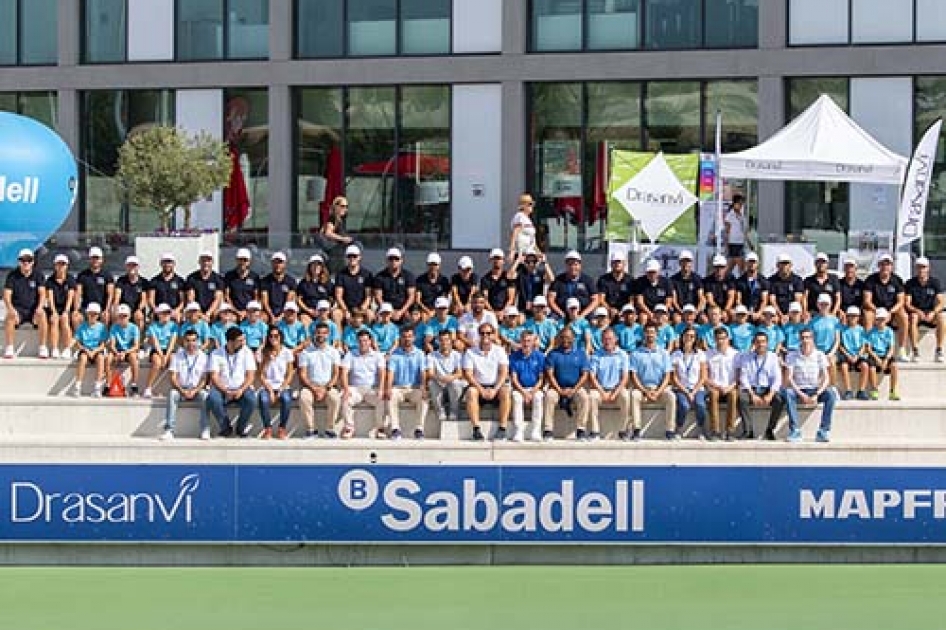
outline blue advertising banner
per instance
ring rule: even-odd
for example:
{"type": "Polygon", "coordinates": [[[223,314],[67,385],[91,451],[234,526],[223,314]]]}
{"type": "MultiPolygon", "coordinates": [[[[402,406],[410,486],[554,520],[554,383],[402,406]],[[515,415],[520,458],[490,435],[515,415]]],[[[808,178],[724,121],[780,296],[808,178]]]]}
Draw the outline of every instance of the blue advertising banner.
{"type": "Polygon", "coordinates": [[[579,543],[946,544],[946,469],[882,468],[464,466],[276,466],[0,465],[0,541],[435,543],[579,543]]]}

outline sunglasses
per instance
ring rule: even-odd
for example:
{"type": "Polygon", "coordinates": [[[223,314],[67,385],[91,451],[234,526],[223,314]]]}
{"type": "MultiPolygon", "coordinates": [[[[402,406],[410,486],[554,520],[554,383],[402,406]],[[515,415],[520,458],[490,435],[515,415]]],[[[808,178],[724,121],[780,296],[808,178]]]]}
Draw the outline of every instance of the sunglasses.
{"type": "Polygon", "coordinates": [[[480,336],[481,335],[490,335],[494,334],[494,331],[492,330],[483,330],[479,331],[480,336]]]}
{"type": "Polygon", "coordinates": [[[32,263],[34,259],[33,258],[29,258],[25,257],[23,258],[19,258],[18,261],[22,263],[32,263]]]}

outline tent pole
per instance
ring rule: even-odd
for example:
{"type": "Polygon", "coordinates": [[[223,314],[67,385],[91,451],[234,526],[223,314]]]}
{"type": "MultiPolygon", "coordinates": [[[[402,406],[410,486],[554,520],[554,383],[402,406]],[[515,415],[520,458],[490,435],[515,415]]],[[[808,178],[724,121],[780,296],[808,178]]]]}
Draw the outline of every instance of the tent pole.
{"type": "Polygon", "coordinates": [[[722,186],[721,163],[721,134],[722,116],[721,109],[717,109],[716,114],[715,147],[716,175],[714,183],[716,208],[716,254],[723,254],[723,249],[722,241],[724,216],[722,204],[722,186]]]}

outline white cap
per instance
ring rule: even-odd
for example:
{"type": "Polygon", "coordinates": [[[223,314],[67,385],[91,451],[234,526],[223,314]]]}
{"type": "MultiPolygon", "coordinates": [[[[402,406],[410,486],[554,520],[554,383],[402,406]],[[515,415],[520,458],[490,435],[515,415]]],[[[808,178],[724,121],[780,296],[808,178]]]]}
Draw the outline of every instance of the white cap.
{"type": "Polygon", "coordinates": [[[800,313],[803,312],[802,306],[799,302],[795,301],[790,303],[788,311],[789,313],[796,312],[800,313]]]}
{"type": "Polygon", "coordinates": [[[723,267],[727,266],[727,261],[726,257],[720,254],[718,254],[713,257],[712,264],[715,267],[723,267]]]}
{"type": "Polygon", "coordinates": [[[428,254],[427,259],[427,265],[434,264],[439,265],[443,262],[440,254],[433,252],[428,254]]]}
{"type": "Polygon", "coordinates": [[[394,247],[388,249],[386,254],[386,258],[398,258],[398,259],[402,258],[402,254],[401,249],[394,247]]]}
{"type": "Polygon", "coordinates": [[[692,251],[688,250],[682,250],[678,256],[678,261],[688,260],[693,261],[694,257],[692,251]]]}
{"type": "Polygon", "coordinates": [[[736,306],[734,310],[735,315],[736,314],[748,314],[748,310],[746,306],[741,304],[737,306],[736,306]]]}
{"type": "Polygon", "coordinates": [[[314,254],[309,257],[308,263],[311,264],[316,262],[323,263],[323,265],[325,261],[323,256],[319,254],[314,254]]]}
{"type": "Polygon", "coordinates": [[[771,305],[767,305],[769,306],[764,307],[762,311],[763,314],[770,314],[774,315],[778,313],[775,307],[771,305]]]}
{"type": "Polygon", "coordinates": [[[212,251],[208,250],[202,250],[199,254],[198,259],[207,258],[213,259],[214,255],[212,251]]]}
{"type": "Polygon", "coordinates": [[[444,296],[436,298],[434,304],[435,308],[449,308],[450,304],[450,299],[444,296]]]}
{"type": "Polygon", "coordinates": [[[825,304],[831,304],[833,300],[829,294],[825,293],[821,293],[817,299],[817,303],[820,304],[824,303],[825,304]]]}
{"type": "Polygon", "coordinates": [[[746,255],[745,259],[748,263],[750,261],[754,262],[758,262],[759,260],[758,254],[754,252],[750,252],[746,255]]]}
{"type": "Polygon", "coordinates": [[[823,252],[818,252],[815,258],[816,262],[821,261],[828,262],[829,258],[827,254],[823,252]]]}
{"type": "Polygon", "coordinates": [[[90,249],[88,254],[89,258],[98,257],[100,258],[103,257],[103,252],[101,248],[93,245],[90,249]]]}
{"type": "Polygon", "coordinates": [[[393,313],[393,306],[389,303],[386,302],[381,304],[378,310],[378,313],[393,313]]]}
{"type": "Polygon", "coordinates": [[[92,302],[87,305],[86,309],[85,309],[87,313],[101,313],[101,306],[96,302],[92,302]]]}
{"type": "Polygon", "coordinates": [[[221,304],[218,308],[218,315],[224,312],[230,312],[234,311],[234,308],[230,304],[225,302],[221,304]]]}
{"type": "Polygon", "coordinates": [[[593,313],[593,317],[608,317],[608,309],[604,307],[597,307],[593,313]]]}
{"type": "Polygon", "coordinates": [[[505,256],[504,251],[500,248],[494,248],[490,250],[489,257],[490,259],[499,258],[504,258],[505,256]]]}
{"type": "Polygon", "coordinates": [[[127,316],[131,314],[131,309],[129,305],[125,304],[120,304],[117,309],[117,315],[125,315],[127,316]]]}
{"type": "Polygon", "coordinates": [[[140,261],[138,257],[133,255],[131,255],[126,257],[125,262],[125,266],[132,265],[140,265],[140,261]]]}
{"type": "Polygon", "coordinates": [[[626,255],[623,252],[619,251],[613,251],[610,256],[610,262],[620,261],[625,263],[626,259],[626,255]]]}
{"type": "Polygon", "coordinates": [[[791,263],[793,258],[787,253],[783,253],[778,254],[777,261],[778,264],[787,263],[791,263]]]}
{"type": "Polygon", "coordinates": [[[316,305],[316,310],[331,310],[331,305],[328,300],[319,300],[316,305]]]}
{"type": "Polygon", "coordinates": [[[286,254],[280,251],[276,251],[271,256],[271,261],[277,261],[286,262],[287,260],[286,254]]]}
{"type": "Polygon", "coordinates": [[[533,306],[538,307],[536,306],[541,306],[545,307],[549,305],[545,296],[540,295],[533,298],[533,306]]]}
{"type": "Polygon", "coordinates": [[[197,301],[187,303],[184,309],[185,312],[192,311],[199,311],[202,309],[197,301]]]}
{"type": "Polygon", "coordinates": [[[356,256],[361,255],[361,249],[356,245],[350,245],[346,248],[345,253],[346,257],[349,256],[356,256]]]}
{"type": "Polygon", "coordinates": [[[458,269],[473,269],[473,262],[471,257],[467,256],[462,256],[458,261],[458,269]]]}
{"type": "Polygon", "coordinates": [[[883,307],[881,307],[876,310],[875,315],[875,319],[885,319],[889,318],[889,313],[887,309],[883,307]]]}
{"type": "Polygon", "coordinates": [[[580,302],[576,297],[566,299],[566,309],[575,308],[580,308],[580,302]]]}
{"type": "Polygon", "coordinates": [[[849,315],[860,315],[861,311],[859,307],[852,305],[853,306],[849,306],[846,310],[846,314],[849,315]]]}
{"type": "Polygon", "coordinates": [[[34,253],[31,249],[25,248],[20,250],[19,250],[17,258],[24,257],[34,257],[34,253]]]}
{"type": "Polygon", "coordinates": [[[295,301],[289,301],[284,304],[283,311],[292,311],[299,312],[299,307],[295,301]]]}
{"type": "Polygon", "coordinates": [[[263,310],[260,302],[256,300],[251,300],[253,301],[248,302],[246,306],[246,311],[253,310],[263,310]]]}
{"type": "Polygon", "coordinates": [[[248,248],[241,248],[237,250],[235,258],[237,259],[252,260],[252,254],[248,248]]]}
{"type": "Polygon", "coordinates": [[[682,312],[695,312],[697,311],[696,307],[692,304],[688,303],[682,307],[682,312]]]}
{"type": "Polygon", "coordinates": [[[504,315],[507,316],[517,316],[519,315],[519,311],[517,307],[515,306],[510,306],[505,310],[504,315]]]}
{"type": "Polygon", "coordinates": [[[571,260],[576,260],[581,261],[582,259],[581,254],[575,250],[571,250],[566,253],[565,259],[566,261],[571,260]]]}
{"type": "Polygon", "coordinates": [[[890,253],[884,253],[878,258],[878,263],[887,262],[893,262],[893,259],[890,253]]]}
{"type": "Polygon", "coordinates": [[[166,252],[162,254],[160,258],[160,262],[176,262],[176,258],[173,253],[167,252],[166,252]]]}
{"type": "Polygon", "coordinates": [[[916,258],[915,265],[918,266],[922,266],[927,267],[931,264],[928,258],[924,256],[923,256],[916,258]]]}
{"type": "Polygon", "coordinates": [[[632,312],[636,312],[636,311],[635,307],[631,304],[629,303],[624,305],[621,309],[621,313],[632,312]]]}
{"type": "Polygon", "coordinates": [[[654,259],[650,259],[646,264],[645,268],[645,272],[649,273],[652,272],[658,272],[661,270],[661,266],[660,262],[654,259]]]}
{"type": "MultiPolygon", "coordinates": [[[[166,303],[160,303],[155,309],[155,313],[168,313],[172,311],[171,307],[166,303]]],[[[222,311],[222,306],[221,309],[222,311]]]]}
{"type": "Polygon", "coordinates": [[[658,304],[652,309],[656,312],[668,312],[668,307],[664,304],[658,304]]]}
{"type": "Polygon", "coordinates": [[[70,262],[68,257],[63,254],[59,254],[55,256],[54,260],[54,264],[58,264],[63,263],[67,264],[70,262]]]}
{"type": "Polygon", "coordinates": [[[851,256],[850,255],[846,255],[843,259],[843,264],[844,266],[851,265],[857,265],[857,260],[851,256]]]}

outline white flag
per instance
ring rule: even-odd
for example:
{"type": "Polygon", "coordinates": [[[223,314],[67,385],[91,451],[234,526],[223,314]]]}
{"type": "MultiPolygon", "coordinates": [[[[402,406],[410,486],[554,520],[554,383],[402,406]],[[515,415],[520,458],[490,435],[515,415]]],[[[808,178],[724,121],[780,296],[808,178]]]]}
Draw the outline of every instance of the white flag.
{"type": "Polygon", "coordinates": [[[652,241],[656,241],[683,213],[697,201],[696,197],[682,185],[667,163],[661,152],[629,181],[612,194],[618,200],[629,214],[640,222],[641,228],[652,241]]]}
{"type": "Polygon", "coordinates": [[[942,118],[931,125],[919,143],[912,158],[904,185],[897,222],[896,247],[908,245],[923,235],[927,203],[932,182],[933,172],[942,123],[942,118]]]}

